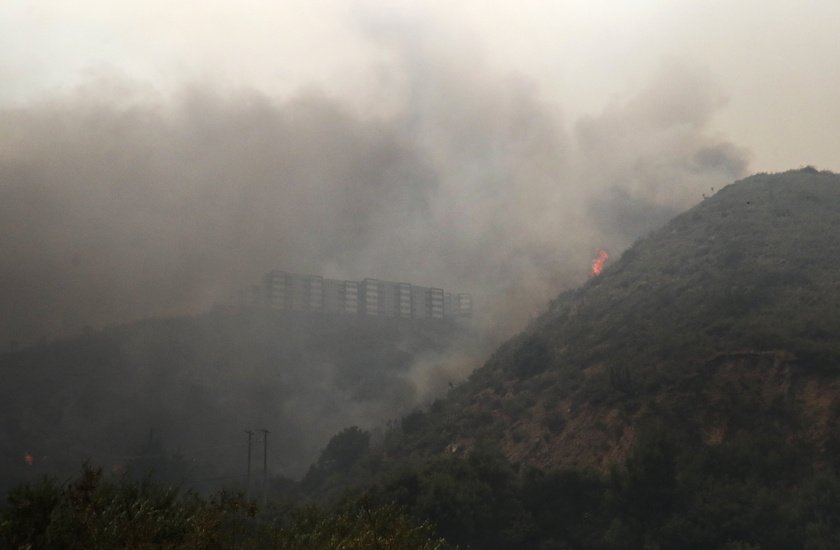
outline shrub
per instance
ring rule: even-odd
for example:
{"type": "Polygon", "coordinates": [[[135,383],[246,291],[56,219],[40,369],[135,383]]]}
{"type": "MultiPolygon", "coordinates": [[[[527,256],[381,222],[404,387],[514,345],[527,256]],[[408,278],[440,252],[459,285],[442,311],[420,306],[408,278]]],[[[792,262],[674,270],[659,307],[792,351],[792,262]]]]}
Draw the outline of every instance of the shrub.
{"type": "Polygon", "coordinates": [[[555,410],[546,414],[543,420],[544,426],[554,434],[560,434],[564,429],[567,421],[565,415],[559,411],[555,410]]]}

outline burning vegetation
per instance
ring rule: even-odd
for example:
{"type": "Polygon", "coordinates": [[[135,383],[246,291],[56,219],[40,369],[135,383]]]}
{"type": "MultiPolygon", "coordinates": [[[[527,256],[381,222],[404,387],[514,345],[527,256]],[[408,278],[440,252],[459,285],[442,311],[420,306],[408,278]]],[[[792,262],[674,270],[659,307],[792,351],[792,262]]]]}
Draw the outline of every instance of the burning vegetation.
{"type": "Polygon", "coordinates": [[[609,257],[608,253],[601,249],[596,249],[599,257],[593,260],[590,273],[590,278],[594,277],[600,274],[603,268],[603,264],[609,257]]]}

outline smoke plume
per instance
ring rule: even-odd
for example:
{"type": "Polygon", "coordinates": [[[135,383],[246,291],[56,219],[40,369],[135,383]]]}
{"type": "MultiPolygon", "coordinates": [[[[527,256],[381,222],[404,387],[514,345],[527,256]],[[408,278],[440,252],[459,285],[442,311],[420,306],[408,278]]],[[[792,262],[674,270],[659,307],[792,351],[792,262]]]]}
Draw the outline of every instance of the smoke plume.
{"type": "Polygon", "coordinates": [[[584,279],[593,249],[619,250],[674,213],[745,173],[746,152],[705,129],[722,101],[709,77],[699,70],[669,64],[643,93],[567,128],[558,111],[521,78],[497,76],[474,60],[438,55],[416,44],[404,48],[401,83],[390,115],[369,116],[311,91],[281,102],[256,92],[223,92],[193,87],[167,99],[133,91],[131,83],[91,83],[74,95],[0,111],[0,252],[4,257],[0,299],[0,336],[25,343],[148,316],[204,311],[273,267],[350,279],[368,276],[472,292],[489,328],[506,335],[562,288],[584,279]]]}
{"type": "MultiPolygon", "coordinates": [[[[309,89],[282,100],[254,90],[229,91],[195,84],[165,98],[136,83],[111,78],[91,81],[73,94],[0,109],[0,342],[21,348],[39,339],[65,337],[147,317],[202,313],[273,268],[354,280],[371,277],[471,293],[485,342],[494,342],[514,332],[561,290],[585,280],[596,248],[615,254],[680,210],[745,173],[748,153],[707,129],[723,99],[708,74],[697,68],[668,63],[640,95],[610,105],[599,115],[572,122],[530,82],[518,76],[494,74],[477,53],[417,34],[393,33],[385,26],[370,31],[395,60],[377,91],[389,100],[371,111],[309,89]]],[[[478,366],[485,350],[472,349],[449,358],[433,357],[406,370],[403,406],[421,401],[478,366]]],[[[331,421],[369,420],[384,411],[395,415],[394,395],[381,400],[369,395],[332,412],[331,421]]],[[[289,401],[299,417],[314,422],[324,414],[289,401]]],[[[321,440],[308,442],[307,461],[321,440]]]]}

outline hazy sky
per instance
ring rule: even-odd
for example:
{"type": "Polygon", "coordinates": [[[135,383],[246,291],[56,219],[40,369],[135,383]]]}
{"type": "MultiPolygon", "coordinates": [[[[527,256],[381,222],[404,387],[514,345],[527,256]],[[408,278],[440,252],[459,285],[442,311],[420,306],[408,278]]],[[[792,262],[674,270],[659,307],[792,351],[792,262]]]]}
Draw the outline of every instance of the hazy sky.
{"type": "Polygon", "coordinates": [[[806,165],[840,171],[840,47],[840,1],[653,0],[493,1],[326,0],[288,1],[150,0],[0,1],[0,340],[75,333],[86,323],[96,327],[149,315],[202,311],[237,287],[257,282],[264,271],[277,268],[349,279],[376,277],[475,293],[477,307],[512,331],[561,289],[584,281],[597,247],[616,254],[672,215],[702,200],[703,194],[753,172],[786,170],[806,165]]]}
{"type": "Polygon", "coordinates": [[[443,55],[474,57],[498,75],[521,75],[538,87],[540,96],[557,104],[568,122],[587,114],[596,114],[612,103],[622,101],[644,86],[663,60],[673,60],[704,68],[727,101],[712,122],[713,128],[752,152],[751,171],[778,171],[809,163],[825,169],[840,169],[840,106],[840,49],[836,46],[840,23],[840,3],[832,0],[679,0],[527,0],[511,1],[309,0],[305,1],[109,0],[5,0],[0,3],[0,99],[17,104],[45,94],[61,92],[103,76],[126,78],[150,90],[168,93],[184,84],[207,83],[226,89],[256,88],[276,97],[316,87],[331,97],[346,99],[365,111],[388,108],[397,98],[404,76],[394,36],[410,41],[432,41],[443,55]]]}

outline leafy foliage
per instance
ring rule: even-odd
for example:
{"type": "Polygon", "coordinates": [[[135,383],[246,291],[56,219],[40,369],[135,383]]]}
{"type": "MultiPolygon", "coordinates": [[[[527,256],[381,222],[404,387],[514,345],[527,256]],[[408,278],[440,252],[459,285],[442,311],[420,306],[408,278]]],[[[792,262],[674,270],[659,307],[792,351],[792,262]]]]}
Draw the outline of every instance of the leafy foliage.
{"type": "Polygon", "coordinates": [[[386,550],[445,550],[451,547],[443,540],[434,537],[428,524],[414,522],[395,505],[373,506],[368,499],[363,498],[356,502],[344,503],[337,512],[327,512],[311,505],[293,510],[287,526],[263,531],[258,539],[261,543],[260,548],[271,548],[277,550],[367,550],[371,549],[386,550]]]}
{"type": "Polygon", "coordinates": [[[371,491],[372,499],[381,503],[397,502],[419,520],[428,520],[437,533],[459,546],[492,550],[562,548],[616,550],[647,548],[675,548],[698,549],[758,548],[766,550],[833,548],[840,536],[840,524],[835,513],[840,502],[840,478],[835,470],[818,470],[803,461],[802,450],[792,443],[781,441],[769,432],[719,445],[705,444],[689,448],[680,427],[659,420],[642,427],[637,445],[624,466],[605,473],[582,467],[547,469],[509,465],[498,452],[481,448],[467,458],[443,457],[430,460],[420,467],[406,469],[378,483],[371,491]]]}
{"type": "Polygon", "coordinates": [[[1,511],[0,538],[6,548],[84,549],[169,547],[167,548],[206,547],[223,537],[221,529],[229,510],[230,497],[220,495],[219,500],[207,503],[191,493],[182,493],[175,488],[156,485],[148,479],[140,481],[124,477],[115,483],[103,480],[103,470],[85,465],[80,478],[62,487],[48,479],[34,486],[24,486],[11,492],[8,506],[1,511]]]}
{"type": "Polygon", "coordinates": [[[367,499],[344,503],[337,511],[304,506],[257,515],[256,507],[235,494],[220,492],[208,500],[195,494],[155,483],[149,479],[135,480],[124,476],[117,479],[106,479],[101,469],[85,465],[79,478],[63,486],[48,479],[34,485],[21,486],[10,493],[7,505],[0,510],[0,547],[13,549],[78,550],[143,549],[216,549],[227,548],[289,550],[363,550],[375,548],[383,550],[444,550],[450,547],[442,540],[433,536],[430,525],[413,521],[394,505],[373,506],[367,499]]]}

